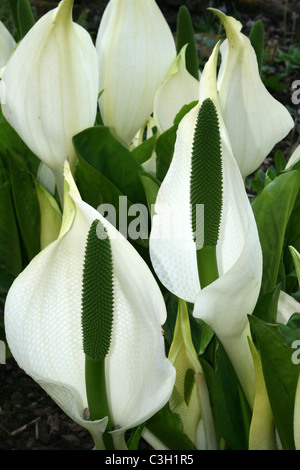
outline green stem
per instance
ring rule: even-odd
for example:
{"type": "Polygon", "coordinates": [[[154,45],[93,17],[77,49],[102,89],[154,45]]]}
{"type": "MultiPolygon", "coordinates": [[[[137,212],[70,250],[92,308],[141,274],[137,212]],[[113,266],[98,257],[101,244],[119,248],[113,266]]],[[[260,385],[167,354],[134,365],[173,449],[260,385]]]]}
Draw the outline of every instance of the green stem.
{"type": "Polygon", "coordinates": [[[214,282],[219,276],[217,261],[216,250],[216,246],[205,246],[200,249],[196,251],[197,255],[197,261],[199,277],[201,288],[202,289],[208,285],[214,282]]]}
{"type": "Polygon", "coordinates": [[[105,371],[105,359],[94,359],[86,355],[85,366],[85,370],[86,388],[89,411],[91,420],[94,421],[102,419],[107,416],[108,418],[108,422],[106,430],[103,435],[103,439],[106,449],[110,450],[114,450],[113,440],[109,432],[113,430],[114,428],[110,412],[106,388],[105,371]]]}

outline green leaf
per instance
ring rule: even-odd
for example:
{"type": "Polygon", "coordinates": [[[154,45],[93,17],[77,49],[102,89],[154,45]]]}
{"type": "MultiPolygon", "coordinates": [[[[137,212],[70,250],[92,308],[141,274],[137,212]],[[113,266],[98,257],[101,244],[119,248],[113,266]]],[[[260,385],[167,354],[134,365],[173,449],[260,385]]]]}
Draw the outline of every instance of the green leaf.
{"type": "Polygon", "coordinates": [[[7,293],[11,286],[14,280],[14,277],[1,270],[0,271],[0,293],[2,293],[7,294],[7,293]]]}
{"type": "Polygon", "coordinates": [[[196,100],[184,105],[183,106],[177,114],[174,119],[174,125],[178,125],[184,116],[193,108],[198,104],[198,100],[196,100]]]}
{"type": "Polygon", "coordinates": [[[143,170],[142,166],[138,163],[130,151],[126,148],[116,139],[112,135],[109,129],[104,126],[95,126],[85,130],[78,134],[73,138],[73,143],[78,157],[85,161],[100,173],[133,202],[146,204],[146,198],[139,174],[143,170]]]}
{"type": "Polygon", "coordinates": [[[273,290],[262,295],[259,298],[252,314],[260,319],[270,323],[275,323],[277,315],[278,307],[278,301],[281,289],[281,285],[279,283],[273,290]]]}
{"type": "MultiPolygon", "coordinates": [[[[128,232],[128,227],[136,220],[134,210],[137,206],[108,179],[79,155],[77,164],[75,177],[77,186],[83,200],[102,213],[102,215],[106,218],[127,238],[128,232]],[[112,206],[115,209],[114,214],[109,213],[112,206]],[[129,215],[132,207],[133,215],[129,215]],[[108,213],[104,213],[107,206],[108,213]]],[[[147,245],[148,234],[141,229],[140,237],[135,241],[145,246],[147,245]]],[[[147,214],[143,217],[143,224],[146,230],[148,226],[147,214]]]]}
{"type": "Polygon", "coordinates": [[[261,76],[261,74],[263,57],[264,45],[264,26],[263,22],[259,18],[253,25],[251,29],[249,37],[251,44],[255,51],[257,59],[259,72],[261,76]]]}
{"type": "Polygon", "coordinates": [[[158,191],[159,191],[160,183],[155,177],[150,174],[146,172],[141,172],[140,175],[141,180],[144,188],[150,213],[152,216],[152,210],[155,203],[158,191]]]}
{"type": "Polygon", "coordinates": [[[17,30],[16,39],[18,41],[20,40],[19,23],[17,10],[18,2],[20,0],[8,0],[9,6],[10,6],[11,14],[16,30],[17,30]]]}
{"type": "Polygon", "coordinates": [[[146,428],[158,438],[168,449],[173,450],[196,450],[194,446],[188,438],[182,431],[182,426],[180,420],[178,416],[171,412],[168,403],[149,420],[146,423],[146,428]]]}
{"type": "Polygon", "coordinates": [[[147,139],[130,152],[140,164],[146,163],[145,162],[150,159],[154,150],[157,137],[156,132],[155,134],[147,139]]]}
{"type": "Polygon", "coordinates": [[[286,165],[286,161],[284,156],[282,152],[278,149],[277,149],[274,156],[274,161],[277,172],[280,172],[284,170],[286,165]]]}
{"type": "MultiPolygon", "coordinates": [[[[16,277],[22,270],[22,256],[20,242],[16,217],[13,205],[12,197],[11,184],[8,180],[4,185],[0,185],[0,270],[9,275],[16,277]]],[[[7,283],[3,287],[7,287],[7,283]]],[[[0,284],[0,291],[1,289],[1,282],[0,284]]]]}
{"type": "Polygon", "coordinates": [[[213,379],[213,398],[217,423],[220,434],[233,450],[248,450],[248,440],[251,416],[251,411],[239,384],[237,377],[227,356],[222,346],[220,344],[216,352],[216,370],[213,379]]]}
{"type": "Polygon", "coordinates": [[[119,205],[119,197],[124,196],[124,194],[111,182],[102,174],[90,164],[83,159],[79,154],[78,159],[75,176],[77,186],[83,200],[96,209],[103,203],[112,204],[117,209],[119,205]]]}
{"type": "Polygon", "coordinates": [[[280,78],[276,75],[271,75],[267,77],[265,77],[263,78],[263,82],[266,87],[272,90],[277,91],[282,91],[289,87],[289,84],[281,81],[280,82],[280,78]]]}
{"type": "Polygon", "coordinates": [[[139,450],[139,442],[142,436],[142,433],[146,424],[143,423],[133,430],[126,444],[129,451],[130,450],[139,450]]]}
{"type": "Polygon", "coordinates": [[[253,200],[252,207],[256,221],[263,254],[263,273],[261,289],[262,294],[272,291],[276,285],[284,241],[285,232],[289,218],[293,209],[300,185],[300,171],[290,171],[281,174],[268,184],[260,194],[253,200]]]}
{"type": "Polygon", "coordinates": [[[23,38],[32,27],[35,23],[35,19],[29,2],[28,0],[19,0],[17,6],[17,10],[19,29],[21,34],[21,38],[23,38]]]}
{"type": "MultiPolygon", "coordinates": [[[[300,369],[300,364],[293,364],[292,357],[294,351],[287,340],[288,334],[284,334],[279,326],[266,323],[254,316],[249,316],[251,328],[254,333],[258,348],[260,352],[264,376],[270,402],[274,418],[282,446],[284,450],[294,450],[293,426],[294,412],[294,403],[295,395],[300,369]]],[[[291,330],[289,333],[294,337],[291,330]]]]}
{"type": "Polygon", "coordinates": [[[157,167],[156,176],[162,182],[169,168],[173,156],[176,138],[177,126],[178,125],[174,125],[166,131],[159,136],[156,143],[155,149],[157,157],[157,167]]]}
{"type": "Polygon", "coordinates": [[[191,17],[188,8],[183,4],[179,9],[177,19],[176,49],[178,55],[184,45],[188,44],[186,52],[186,68],[191,75],[199,81],[199,62],[197,48],[193,26],[191,17]]]}
{"type": "Polygon", "coordinates": [[[40,210],[33,177],[29,171],[23,159],[17,154],[14,151],[8,150],[8,161],[10,172],[13,198],[18,224],[27,255],[29,261],[40,252],[40,210]]]}
{"type": "Polygon", "coordinates": [[[3,115],[1,107],[0,108],[0,154],[6,155],[8,149],[13,151],[19,155],[23,157],[26,164],[33,174],[36,175],[41,162],[39,158],[29,149],[16,132],[12,127],[7,121],[3,115]]]}

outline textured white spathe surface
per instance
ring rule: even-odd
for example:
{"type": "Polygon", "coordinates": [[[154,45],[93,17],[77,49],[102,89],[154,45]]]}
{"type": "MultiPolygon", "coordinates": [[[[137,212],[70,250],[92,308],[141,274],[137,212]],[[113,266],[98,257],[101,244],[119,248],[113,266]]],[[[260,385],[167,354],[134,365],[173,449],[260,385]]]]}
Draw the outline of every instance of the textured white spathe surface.
{"type": "Polygon", "coordinates": [[[5,327],[10,348],[19,365],[43,387],[74,420],[83,419],[83,411],[87,406],[84,372],[84,355],[82,343],[81,320],[81,291],[84,254],[86,239],[91,223],[96,219],[101,219],[108,231],[111,242],[113,261],[114,303],[114,313],[111,345],[106,361],[106,379],[111,410],[114,424],[126,428],[139,424],[151,416],[167,402],[172,391],[175,379],[175,370],[165,355],[161,325],[166,321],[166,311],[164,301],[158,286],[146,264],[131,245],[94,209],[78,198],[78,194],[69,174],[70,194],[65,205],[65,211],[73,212],[73,221],[69,215],[68,222],[63,222],[63,228],[58,239],[38,254],[15,281],[10,289],[5,306],[5,327]]]}

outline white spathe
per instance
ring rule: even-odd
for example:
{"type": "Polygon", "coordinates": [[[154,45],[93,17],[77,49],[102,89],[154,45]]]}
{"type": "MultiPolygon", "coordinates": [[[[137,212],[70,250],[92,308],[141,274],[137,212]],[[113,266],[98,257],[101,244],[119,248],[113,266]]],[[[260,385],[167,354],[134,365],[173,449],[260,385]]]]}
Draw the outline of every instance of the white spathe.
{"type": "Polygon", "coordinates": [[[81,200],[67,164],[65,200],[62,228],[58,239],[38,254],[14,282],[8,294],[5,309],[5,325],[7,340],[13,355],[21,368],[42,386],[46,391],[72,419],[91,431],[95,441],[99,441],[107,423],[106,416],[99,423],[84,420],[84,410],[88,406],[85,385],[85,355],[83,351],[81,321],[81,296],[84,256],[87,235],[92,222],[99,218],[107,230],[111,243],[113,264],[114,304],[112,336],[109,352],[106,358],[106,382],[113,423],[121,427],[120,432],[144,422],[166,404],[171,394],[175,380],[175,370],[165,355],[161,325],[166,321],[166,310],[162,294],[147,265],[128,241],[93,208],[81,200]]]}
{"type": "Polygon", "coordinates": [[[218,86],[222,116],[230,139],[234,156],[237,161],[243,178],[255,171],[262,163],[277,142],[282,140],[295,125],[289,111],[269,93],[263,83],[260,76],[255,52],[248,37],[241,33],[242,24],[233,17],[229,17],[217,10],[212,9],[221,20],[226,31],[227,38],[220,47],[222,58],[221,66],[218,76],[218,86]]]}
{"type": "Polygon", "coordinates": [[[0,20],[0,70],[6,65],[11,55],[16,44],[16,43],[13,37],[2,22],[0,20]]]}
{"type": "Polygon", "coordinates": [[[72,21],[73,0],[62,0],[57,7],[46,14],[35,24],[19,44],[6,67],[3,77],[6,88],[6,102],[2,107],[3,114],[8,121],[27,145],[55,174],[61,197],[63,190],[63,168],[64,160],[68,157],[72,169],[75,164],[76,157],[72,142],[73,136],[88,127],[94,125],[97,109],[98,83],[98,68],[97,53],[90,36],[86,30],[72,21]]]}
{"type": "Polygon", "coordinates": [[[162,133],[171,127],[177,114],[183,106],[199,99],[199,81],[194,78],[188,71],[186,68],[186,61],[185,57],[187,45],[185,45],[179,53],[172,65],[165,79],[162,84],[158,89],[155,95],[154,102],[154,109],[153,114],[154,122],[157,126],[160,132],[162,133]]]}
{"type": "Polygon", "coordinates": [[[96,48],[98,53],[100,70],[99,87],[103,92],[99,100],[100,111],[105,124],[120,141],[128,147],[136,134],[144,125],[153,111],[153,103],[155,92],[163,81],[176,55],[175,43],[170,29],[158,6],[154,0],[110,0],[107,6],[101,21],[96,42],[96,48]]]}
{"type": "Polygon", "coordinates": [[[248,323],[247,315],[252,313],[259,294],[262,272],[262,254],[256,224],[239,169],[233,155],[224,123],[221,116],[216,85],[216,70],[218,46],[216,46],[202,73],[200,81],[200,103],[184,117],[179,125],[173,158],[168,172],[160,187],[155,205],[150,240],[150,255],[155,270],[161,282],[178,297],[194,303],[194,316],[202,319],[210,325],[224,346],[232,361],[248,396],[249,401],[253,401],[253,366],[247,338],[250,333],[248,323]],[[189,200],[192,147],[197,116],[201,103],[207,98],[212,99],[218,111],[221,139],[223,179],[223,201],[219,239],[217,245],[217,259],[219,271],[219,279],[201,290],[198,274],[195,244],[193,240],[189,200]]]}

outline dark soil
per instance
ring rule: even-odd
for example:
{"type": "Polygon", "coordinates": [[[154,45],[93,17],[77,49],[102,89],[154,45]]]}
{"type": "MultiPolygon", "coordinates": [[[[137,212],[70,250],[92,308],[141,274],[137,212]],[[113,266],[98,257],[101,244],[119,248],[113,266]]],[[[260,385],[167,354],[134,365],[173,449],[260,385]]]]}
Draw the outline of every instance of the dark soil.
{"type": "MultiPolygon", "coordinates": [[[[43,390],[17,366],[13,358],[9,358],[6,365],[0,365],[0,450],[87,450],[93,448],[93,443],[89,433],[69,419],[43,390]]],[[[189,7],[195,24],[199,23],[203,17],[209,24],[210,28],[214,29],[214,23],[211,16],[205,9],[210,4],[217,8],[226,6],[229,13],[239,19],[245,26],[243,30],[247,35],[253,21],[259,18],[263,20],[266,32],[266,40],[269,50],[279,48],[286,51],[291,43],[299,46],[300,16],[300,1],[288,1],[288,11],[283,10],[286,2],[278,0],[246,0],[215,2],[202,1],[158,0],[158,3],[174,32],[176,28],[176,16],[179,5],[184,4],[189,7]],[[295,17],[297,22],[296,32],[292,32],[295,17]]],[[[270,90],[275,97],[285,105],[289,105],[294,118],[298,118],[298,126],[295,133],[291,132],[284,141],[279,144],[266,159],[264,163],[264,169],[268,168],[272,163],[275,149],[280,148],[286,156],[295,146],[300,134],[299,123],[299,116],[300,110],[296,110],[291,101],[291,85],[294,80],[300,79],[300,69],[291,68],[288,75],[283,79],[287,86],[284,90],[270,90]]],[[[94,38],[107,1],[83,1],[77,0],[74,6],[74,19],[84,25],[91,33],[94,38]]],[[[31,0],[32,4],[38,17],[57,5],[57,1],[31,0]]],[[[284,73],[287,64],[272,62],[276,74],[284,73]]],[[[199,44],[199,54],[204,60],[209,50],[204,52],[203,44],[199,44]]],[[[215,35],[213,31],[205,31],[209,35],[215,35]]]]}

